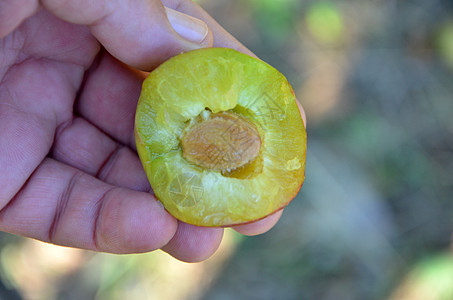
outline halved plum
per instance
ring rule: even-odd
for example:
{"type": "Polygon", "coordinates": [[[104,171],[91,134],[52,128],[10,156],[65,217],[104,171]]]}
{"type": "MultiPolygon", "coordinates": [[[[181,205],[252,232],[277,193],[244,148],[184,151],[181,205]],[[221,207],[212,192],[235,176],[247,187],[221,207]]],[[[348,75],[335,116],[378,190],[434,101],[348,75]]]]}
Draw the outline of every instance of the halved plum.
{"type": "Polygon", "coordinates": [[[144,82],[137,109],[135,124],[135,136],[138,153],[155,194],[169,213],[181,221],[200,226],[228,226],[246,223],[261,219],[286,206],[297,194],[305,178],[306,132],[291,86],[283,75],[265,62],[228,48],[206,48],[181,54],[170,59],[151,72],[144,82]]]}

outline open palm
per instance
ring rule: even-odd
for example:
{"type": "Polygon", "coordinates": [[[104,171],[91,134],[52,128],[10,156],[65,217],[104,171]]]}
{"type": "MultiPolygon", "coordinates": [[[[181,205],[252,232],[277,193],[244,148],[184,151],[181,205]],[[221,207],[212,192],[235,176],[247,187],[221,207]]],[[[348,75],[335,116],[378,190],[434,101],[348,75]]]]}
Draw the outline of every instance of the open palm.
{"type": "MultiPolygon", "coordinates": [[[[120,1],[97,1],[86,6],[91,1],[43,1],[46,8],[39,11],[39,5],[23,6],[22,1],[0,4],[0,38],[0,70],[0,230],[56,244],[112,253],[132,253],[149,251],[160,248],[182,260],[195,261],[207,258],[219,245],[223,230],[218,228],[202,228],[179,222],[169,215],[154,197],[135,150],[133,131],[135,109],[143,79],[152,68],[177,53],[213,44],[217,46],[228,46],[247,52],[245,48],[236,41],[198,7],[190,2],[167,1],[166,5],[203,19],[211,30],[197,42],[184,39],[173,30],[159,1],[125,1],[134,4],[127,5],[120,1]],[[121,3],[127,14],[111,8],[114,2],[121,3]]],[[[279,219],[277,214],[259,222],[236,228],[240,233],[255,234],[268,230],[279,219]]]]}

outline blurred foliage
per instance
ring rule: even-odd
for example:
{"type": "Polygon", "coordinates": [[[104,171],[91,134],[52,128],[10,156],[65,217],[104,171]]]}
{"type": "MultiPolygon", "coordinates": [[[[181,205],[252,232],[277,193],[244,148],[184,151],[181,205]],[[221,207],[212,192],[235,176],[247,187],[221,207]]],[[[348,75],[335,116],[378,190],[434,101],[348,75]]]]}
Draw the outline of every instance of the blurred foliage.
{"type": "Polygon", "coordinates": [[[297,0],[250,0],[246,5],[248,4],[253,13],[259,26],[267,29],[267,33],[274,39],[281,40],[287,38],[291,28],[293,25],[295,20],[298,16],[298,12],[300,9],[301,2],[297,0]]]}
{"type": "Polygon", "coordinates": [[[437,44],[439,52],[447,64],[452,68],[453,68],[453,20],[449,20],[442,25],[439,33],[438,34],[437,44]]]}
{"type": "Polygon", "coordinates": [[[344,26],[341,13],[338,9],[333,3],[327,2],[314,2],[309,8],[307,12],[306,17],[307,27],[310,33],[315,37],[317,41],[328,46],[337,44],[341,40],[344,33],[344,26]]]}
{"type": "Polygon", "coordinates": [[[417,300],[453,300],[453,263],[451,245],[453,210],[453,74],[453,2],[449,0],[392,0],[376,1],[342,0],[335,1],[273,0],[224,1],[200,0],[200,4],[229,31],[260,57],[284,73],[293,86],[307,113],[309,144],[305,185],[297,197],[289,206],[277,226],[265,235],[243,238],[229,230],[219,251],[214,257],[201,264],[183,264],[160,252],[142,255],[118,256],[71,250],[0,234],[1,280],[0,299],[48,299],[228,299],[417,300]]]}
{"type": "Polygon", "coordinates": [[[445,254],[437,254],[422,261],[415,266],[406,277],[402,284],[389,299],[391,300],[405,299],[416,300],[448,300],[453,299],[453,256],[450,252],[445,254]]]}

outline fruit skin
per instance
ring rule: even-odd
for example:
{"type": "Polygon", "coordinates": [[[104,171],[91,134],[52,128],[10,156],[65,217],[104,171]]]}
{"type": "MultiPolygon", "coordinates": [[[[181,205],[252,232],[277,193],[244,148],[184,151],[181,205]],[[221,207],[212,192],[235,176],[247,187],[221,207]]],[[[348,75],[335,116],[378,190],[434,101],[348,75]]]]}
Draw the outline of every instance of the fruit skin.
{"type": "Polygon", "coordinates": [[[297,194],[304,180],[305,174],[306,133],[292,89],[284,76],[266,63],[231,49],[223,48],[206,48],[185,53],[172,58],[154,70],[144,82],[142,91],[137,108],[135,131],[137,150],[155,194],[167,210],[175,217],[185,222],[200,226],[228,226],[252,222],[263,218],[286,206],[297,194]],[[207,170],[188,162],[183,158],[179,139],[186,124],[201,114],[206,108],[214,113],[231,110],[247,118],[256,125],[262,139],[261,153],[252,167],[227,174],[217,171],[207,170]]]}

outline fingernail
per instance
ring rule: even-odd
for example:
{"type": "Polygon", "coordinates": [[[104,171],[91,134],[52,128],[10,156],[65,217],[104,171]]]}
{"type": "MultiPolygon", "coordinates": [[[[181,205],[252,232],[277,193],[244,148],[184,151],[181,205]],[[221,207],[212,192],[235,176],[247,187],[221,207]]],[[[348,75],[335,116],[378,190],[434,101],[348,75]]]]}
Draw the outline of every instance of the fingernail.
{"type": "Polygon", "coordinates": [[[208,34],[209,30],[207,24],[202,21],[198,19],[177,11],[169,8],[165,7],[169,21],[172,26],[177,33],[182,37],[192,42],[198,43],[202,43],[208,34]]]}

